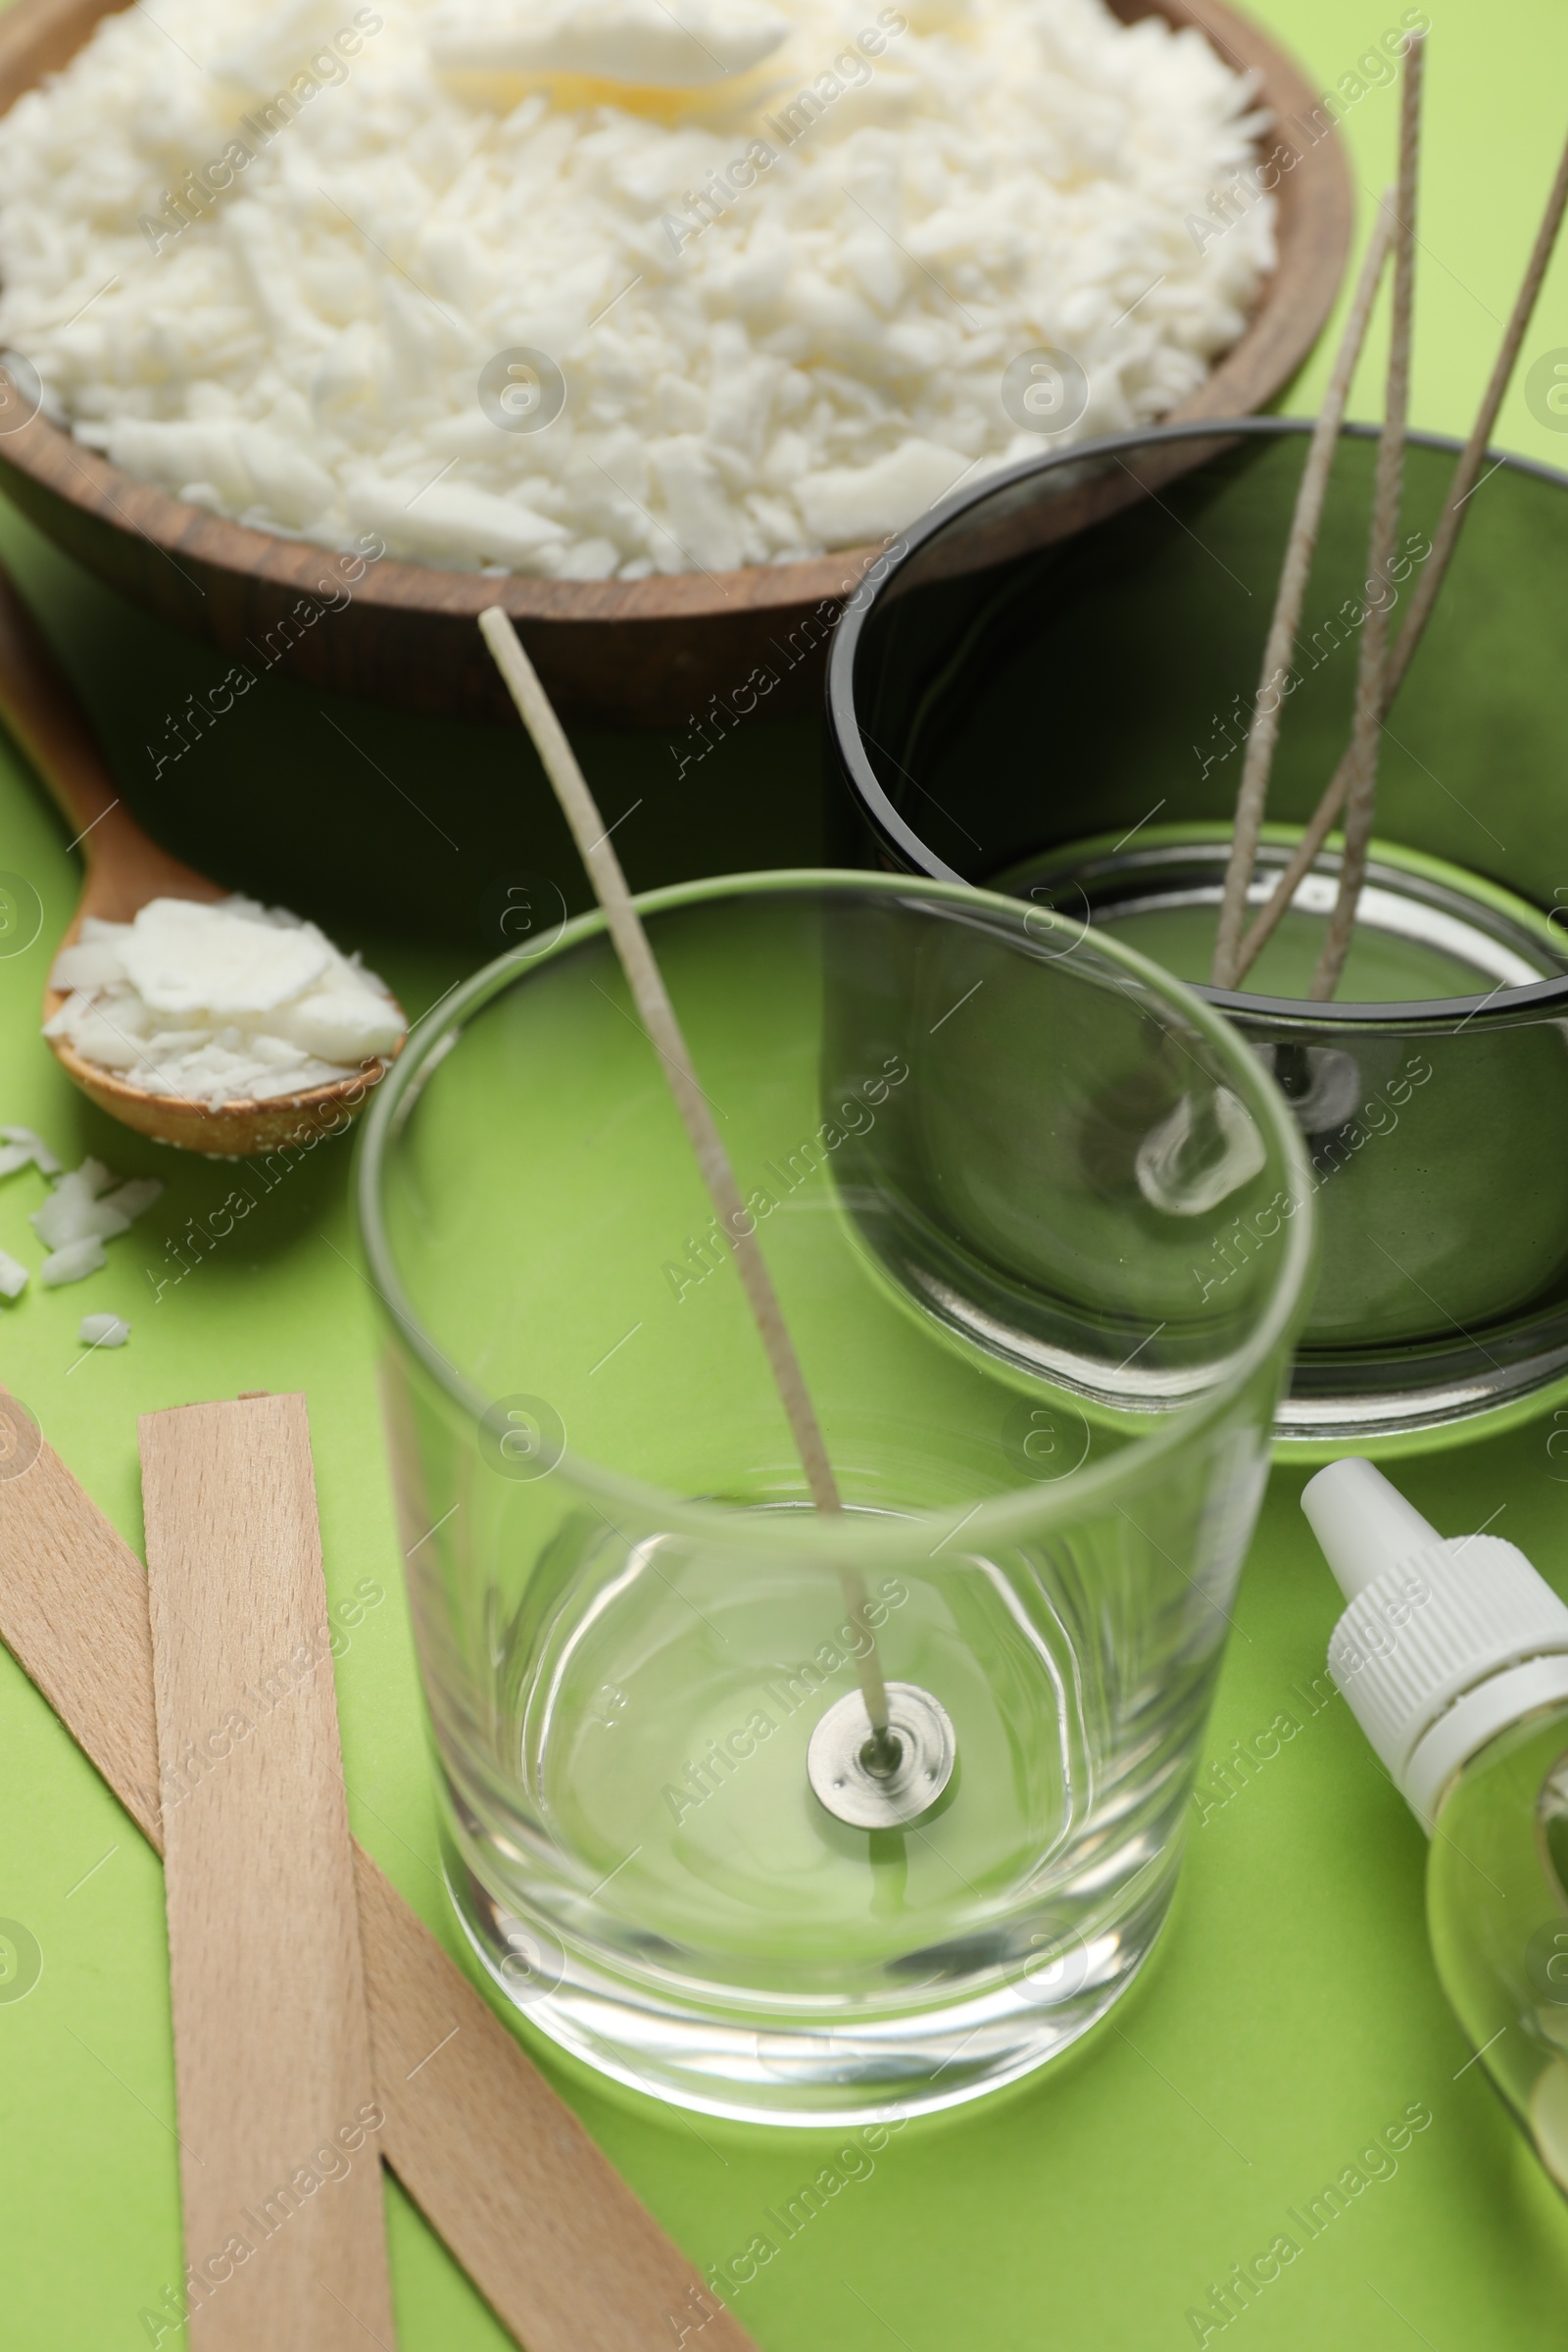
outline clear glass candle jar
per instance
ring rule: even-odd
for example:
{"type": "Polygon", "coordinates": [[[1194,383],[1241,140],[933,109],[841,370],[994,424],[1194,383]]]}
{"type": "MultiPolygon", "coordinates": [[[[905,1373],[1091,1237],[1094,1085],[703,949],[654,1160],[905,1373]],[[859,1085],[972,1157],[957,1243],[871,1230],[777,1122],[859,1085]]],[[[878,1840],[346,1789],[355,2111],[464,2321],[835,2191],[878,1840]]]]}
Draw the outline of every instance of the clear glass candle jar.
{"type": "Polygon", "coordinates": [[[1103,2013],[1148,1954],[1173,1894],[1185,1807],[1313,1251],[1298,1132],[1256,1060],[1219,1018],[1140,956],[999,896],[892,877],[770,873],[684,886],[640,902],[798,1345],[846,1504],[838,1516],[814,1512],[723,1240],[597,914],[475,976],[416,1035],[368,1114],[359,1179],[363,1231],[385,1322],[387,1421],[455,1905],[501,1991],[563,2048],[626,2083],[715,2113],[811,2125],[967,2100],[1043,2063],[1103,2013]],[[950,1728],[956,1762],[934,1805],[893,1829],[839,1818],[812,1784],[811,1738],[832,1708],[856,1707],[859,1659],[873,1640],[888,1682],[929,1695],[950,1728]],[[908,1282],[949,1283],[957,1251],[976,1285],[1052,1300],[1031,1348],[1008,1360],[960,1321],[910,1310],[908,1282]],[[1238,1210],[1271,1233],[1238,1282],[1204,1298],[1191,1271],[1238,1210]]]}

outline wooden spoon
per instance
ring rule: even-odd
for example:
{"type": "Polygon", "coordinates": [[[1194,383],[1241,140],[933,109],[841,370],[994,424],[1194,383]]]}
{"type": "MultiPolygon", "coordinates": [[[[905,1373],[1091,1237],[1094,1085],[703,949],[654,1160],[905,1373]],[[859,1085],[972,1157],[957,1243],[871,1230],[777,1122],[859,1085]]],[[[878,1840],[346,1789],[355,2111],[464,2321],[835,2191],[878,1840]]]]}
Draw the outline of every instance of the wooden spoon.
{"type": "MultiPolygon", "coordinates": [[[[214,903],[230,894],[164,851],[139,827],[122,805],[100,750],[47,642],[8,574],[0,566],[0,718],[47,787],[81,846],[86,871],[76,915],[60,943],[63,948],[77,941],[84,916],[126,923],[152,899],[165,897],[214,903]]],[[[297,1094],[259,1101],[236,1100],[216,1107],[183,1096],[157,1093],[83,1057],[67,1039],[47,1040],[71,1079],[106,1113],[155,1140],[214,1156],[249,1156],[342,1129],[355,1114],[397,1054],[371,1061],[343,1079],[297,1094]]],[[[51,986],[44,992],[43,1016],[48,1020],[67,999],[51,986]]]]}

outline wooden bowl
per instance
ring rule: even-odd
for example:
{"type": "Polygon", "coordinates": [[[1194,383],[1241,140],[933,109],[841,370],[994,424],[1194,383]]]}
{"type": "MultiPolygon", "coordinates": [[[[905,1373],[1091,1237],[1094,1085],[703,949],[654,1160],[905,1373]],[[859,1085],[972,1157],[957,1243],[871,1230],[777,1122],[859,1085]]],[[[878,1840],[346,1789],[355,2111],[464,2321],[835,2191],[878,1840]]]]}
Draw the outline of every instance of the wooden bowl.
{"type": "MultiPolygon", "coordinates": [[[[380,559],[350,581],[332,553],[218,518],[129,476],[41,416],[0,437],[0,482],[19,507],[71,556],[134,601],[254,663],[259,647],[276,648],[275,667],[315,686],[413,709],[510,721],[514,713],[474,624],[481,609],[499,600],[514,618],[550,695],[564,711],[619,724],[677,728],[746,693],[771,710],[802,707],[819,686],[824,650],[839,608],[878,550],[863,547],[788,564],[623,581],[570,582],[490,577],[380,559]]],[[[1263,406],[1287,384],[1314,343],[1334,301],[1349,247],[1354,202],[1338,132],[1311,128],[1317,97],[1291,58],[1221,0],[1110,0],[1124,22],[1158,13],[1178,26],[1197,25],[1234,68],[1254,72],[1278,131],[1299,158],[1277,185],[1279,262],[1244,336],[1171,420],[1246,414],[1263,406]]],[[[14,0],[0,19],[0,112],[65,63],[124,0],[14,0]]]]}

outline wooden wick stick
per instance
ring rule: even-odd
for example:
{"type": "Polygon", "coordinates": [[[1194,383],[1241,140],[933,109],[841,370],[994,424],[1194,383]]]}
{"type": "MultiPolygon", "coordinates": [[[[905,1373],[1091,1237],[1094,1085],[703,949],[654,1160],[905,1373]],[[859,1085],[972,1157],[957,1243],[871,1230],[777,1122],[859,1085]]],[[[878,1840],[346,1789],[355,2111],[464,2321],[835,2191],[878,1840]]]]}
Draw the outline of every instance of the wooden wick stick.
{"type": "MultiPolygon", "coordinates": [[[[505,611],[497,605],[481,612],[478,623],[543,764],[583,859],[644,1028],[659,1054],[723,1232],[728,1240],[817,1510],[835,1514],[843,1508],[815,1411],[756,1232],[756,1220],[747,1209],[652,949],[596,803],[548,697],[505,611]]],[[[880,1740],[888,1735],[888,1701],[875,1642],[866,1613],[867,1596],[858,1574],[846,1570],[840,1573],[851,1616],[869,1643],[857,1668],[874,1735],[880,1740]]]]}
{"type": "Polygon", "coordinates": [[[202,2297],[189,2311],[190,2341],[204,2352],[348,2352],[368,2335],[390,2349],[395,2339],[377,2134],[386,2115],[373,2096],[371,2045],[305,1397],[259,1396],[148,1413],[139,1423],[159,1755],[184,2229],[202,2297]],[[313,2198],[272,2243],[264,2217],[307,2150],[344,2157],[331,2197],[313,2198]],[[278,1706],[256,1706],[253,1693],[302,1652],[315,1661],[278,1706]],[[231,2264],[231,2281],[213,2293],[214,2254],[236,2227],[256,2257],[231,2264]]]}
{"type": "MultiPolygon", "coordinates": [[[[1539,297],[1568,207],[1568,148],[1566,144],[1482,405],[1458,464],[1406,621],[1387,662],[1383,716],[1387,715],[1410,666],[1448,568],[1539,297]]],[[[1245,974],[1290,906],[1298,887],[1311,868],[1343,807],[1352,771],[1348,752],[1268,900],[1245,937],[1236,978],[1245,974]]]]}
{"type": "Polygon", "coordinates": [[[1304,466],[1271,622],[1238,795],[1233,839],[1210,974],[1211,986],[1228,989],[1236,984],[1247,905],[1279,734],[1285,684],[1294,659],[1303,603],[1348,397],[1394,237],[1393,190],[1389,190],[1367,254],[1304,466]]]}
{"type": "MultiPolygon", "coordinates": [[[[362,1849],[355,1848],[357,1886],[382,2155],[516,2341],[536,2352],[639,2352],[667,2339],[669,2314],[706,2309],[702,2282],[468,1980],[362,1849]]],[[[0,1451],[11,1474],[0,1479],[0,1637],[157,1851],[164,1849],[147,1577],[140,1562],[49,1447],[28,1415],[0,1388],[0,1451]]],[[[721,2302],[701,2323],[710,2352],[758,2352],[721,2302]]],[[[271,2336],[268,2343],[297,2352],[292,2338],[271,2336]]]]}
{"type": "Polygon", "coordinates": [[[1352,935],[1363,882],[1375,810],[1393,596],[1392,567],[1400,516],[1408,412],[1413,318],[1415,241],[1425,38],[1416,34],[1406,44],[1401,93],[1400,143],[1392,326],[1384,424],[1378,452],[1368,559],[1367,612],[1362,624],[1351,745],[1352,778],[1348,795],[1345,839],[1338,895],[1308,994],[1316,1002],[1330,1001],[1338,987],[1352,935]]]}

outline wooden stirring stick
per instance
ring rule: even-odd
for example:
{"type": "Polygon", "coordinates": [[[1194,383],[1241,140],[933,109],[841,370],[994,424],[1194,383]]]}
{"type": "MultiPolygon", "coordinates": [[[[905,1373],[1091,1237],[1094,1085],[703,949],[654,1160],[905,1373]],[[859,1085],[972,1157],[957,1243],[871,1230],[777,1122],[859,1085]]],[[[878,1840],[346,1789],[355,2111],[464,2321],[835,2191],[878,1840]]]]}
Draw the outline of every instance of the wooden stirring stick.
{"type": "Polygon", "coordinates": [[[1393,592],[1391,571],[1400,515],[1408,412],[1414,290],[1415,223],[1418,190],[1425,36],[1416,34],[1406,41],[1401,95],[1400,141],[1393,313],[1384,424],[1378,450],[1368,562],[1367,610],[1362,624],[1350,756],[1352,764],[1338,896],[1308,993],[1314,1001],[1330,1001],[1338,986],[1350,943],[1365,875],[1375,810],[1393,592]]]}
{"type": "MultiPolygon", "coordinates": [[[[507,612],[497,605],[480,614],[479,625],[557,795],[603,907],[609,931],[645,1028],[659,1055],[736,1263],[817,1510],[834,1513],[843,1508],[818,1421],[756,1232],[756,1220],[747,1209],[659,968],[597,806],[566,737],[507,612]]],[[[856,1666],[875,1740],[889,1742],[888,1701],[875,1637],[866,1614],[868,1597],[858,1572],[845,1569],[840,1578],[850,1615],[868,1644],[856,1666]]]]}
{"type": "Polygon", "coordinates": [[[357,2352],[367,2337],[392,2352],[395,2336],[377,2143],[385,2114],[375,2100],[352,1845],[348,1827],[313,1467],[304,1396],[260,1396],[151,1413],[139,1423],[161,1781],[189,2336],[200,2352],[357,2352]]]}
{"type": "MultiPolygon", "coordinates": [[[[75,944],[85,917],[127,923],[148,902],[161,897],[215,903],[228,895],[220,886],[162,850],[139,826],[124,806],[71,686],[10,575],[0,565],[0,720],[24,754],[73,830],[72,848],[80,846],[87,872],[75,914],[60,945],[75,944]]],[[[352,1117],[390,1063],[378,1061],[347,1078],[295,1096],[213,1106],[190,1098],[159,1092],[85,1058],[63,1037],[47,1040],[72,1080],[107,1114],[155,1140],[213,1155],[248,1156],[298,1141],[300,1127],[328,1132],[352,1117]]],[[[49,987],[43,997],[43,1018],[48,1021],[66,1002],[66,993],[49,987]]]]}
{"type": "MultiPolygon", "coordinates": [[[[514,2038],[362,1848],[355,1851],[360,1919],[383,2155],[498,2316],[527,2352],[646,2352],[701,2326],[703,2352],[756,2352],[751,2339],[662,2231],[514,2038]]],[[[15,1399],[0,1396],[0,1637],[158,1851],[162,1851],[158,1755],[146,1577],[140,1561],[67,1470],[15,1399]]]]}
{"type": "MultiPolygon", "coordinates": [[[[1541,291],[1568,207],[1568,148],[1565,144],[1526,269],[1478,415],[1454,473],[1429,555],[1403,628],[1390,656],[1386,670],[1383,714],[1386,718],[1413,660],[1450,564],[1541,291]]],[[[1348,752],[1265,904],[1245,936],[1234,985],[1240,982],[1290,906],[1300,883],[1312,868],[1344,804],[1351,776],[1351,755],[1348,752]]]]}
{"type": "Polygon", "coordinates": [[[1267,641],[1238,796],[1232,844],[1210,975],[1210,985],[1227,990],[1235,986],[1248,898],[1263,820],[1284,698],[1284,684],[1293,663],[1304,599],[1347,402],[1395,233],[1393,189],[1386,192],[1304,464],[1267,641]]]}

